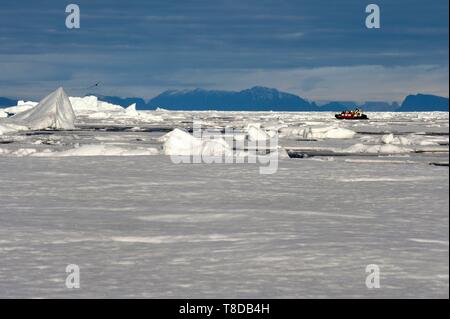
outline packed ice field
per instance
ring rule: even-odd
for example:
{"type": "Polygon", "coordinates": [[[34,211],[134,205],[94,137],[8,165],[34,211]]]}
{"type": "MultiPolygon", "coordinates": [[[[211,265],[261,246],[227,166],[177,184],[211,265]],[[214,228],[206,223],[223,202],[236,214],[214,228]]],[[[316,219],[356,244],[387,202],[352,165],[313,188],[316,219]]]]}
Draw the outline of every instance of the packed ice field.
{"type": "MultiPolygon", "coordinates": [[[[137,111],[134,105],[125,108],[100,101],[94,96],[82,97],[69,97],[74,113],[74,120],[59,124],[58,131],[47,128],[52,121],[53,114],[41,114],[36,128],[19,123],[0,122],[0,154],[12,156],[77,156],[100,155],[178,155],[191,154],[197,151],[205,155],[223,155],[233,151],[233,145],[228,146],[220,139],[226,129],[233,129],[233,139],[262,142],[275,136],[279,139],[278,150],[281,157],[286,156],[286,151],[292,150],[303,151],[325,151],[341,153],[348,155],[376,155],[377,157],[402,158],[409,163],[414,160],[441,158],[443,162],[448,162],[448,113],[370,113],[370,121],[337,121],[332,113],[228,112],[207,111],[203,112],[181,112],[158,109],[154,111],[137,111]],[[169,133],[176,128],[192,132],[193,123],[200,125],[202,129],[217,130],[217,137],[207,142],[215,142],[211,149],[204,149],[204,145],[196,145],[189,134],[183,135],[181,131],[169,133]],[[176,135],[171,144],[164,145],[170,135],[176,135]]],[[[32,110],[38,103],[19,101],[17,106],[0,109],[0,118],[6,118],[8,113],[18,114],[32,110]]]]}
{"type": "Polygon", "coordinates": [[[45,103],[25,102],[0,111],[0,297],[61,298],[101,297],[202,298],[304,298],[323,297],[340,298],[429,297],[448,298],[449,283],[449,176],[448,166],[449,122],[448,113],[369,113],[367,121],[339,121],[330,113],[233,112],[137,111],[133,105],[127,108],[100,101],[95,97],[67,97],[63,91],[55,91],[45,103]],[[257,156],[265,157],[276,154],[277,170],[270,174],[261,174],[261,162],[176,164],[172,156],[250,157],[250,142],[256,143],[257,156]],[[78,264],[81,272],[81,289],[67,289],[65,267],[69,264],[78,264]],[[365,267],[373,263],[380,267],[380,289],[367,289],[365,267]],[[196,137],[193,130],[196,124],[213,133],[213,138],[196,137]],[[276,138],[276,143],[265,146],[276,138]],[[225,136],[232,129],[232,136],[225,136]]]}

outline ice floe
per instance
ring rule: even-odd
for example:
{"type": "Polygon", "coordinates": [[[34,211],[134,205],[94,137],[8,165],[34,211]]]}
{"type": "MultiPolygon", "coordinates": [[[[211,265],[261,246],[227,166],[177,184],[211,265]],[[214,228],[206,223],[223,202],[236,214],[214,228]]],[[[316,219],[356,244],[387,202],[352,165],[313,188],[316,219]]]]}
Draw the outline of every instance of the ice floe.
{"type": "Polygon", "coordinates": [[[353,145],[348,148],[345,149],[344,152],[351,153],[363,153],[376,154],[374,153],[383,154],[401,154],[413,152],[413,149],[395,145],[389,144],[371,145],[367,145],[359,143],[353,145]]]}
{"type": "Polygon", "coordinates": [[[289,138],[292,137],[301,137],[305,139],[350,139],[357,135],[355,131],[345,128],[333,126],[308,126],[304,127],[293,127],[281,128],[281,132],[280,136],[289,138]]]}
{"type": "Polygon", "coordinates": [[[81,157],[88,156],[140,156],[157,155],[159,154],[159,150],[155,148],[148,148],[140,147],[131,149],[127,148],[120,147],[112,145],[98,144],[94,144],[90,145],[85,145],[64,151],[58,152],[46,152],[34,153],[33,156],[48,157],[68,157],[77,156],[81,157]]]}
{"type": "Polygon", "coordinates": [[[431,136],[414,134],[402,135],[397,135],[390,133],[391,134],[386,134],[379,137],[365,136],[360,139],[366,143],[398,145],[407,146],[415,145],[424,146],[431,146],[450,143],[448,137],[438,136],[431,136]]]}

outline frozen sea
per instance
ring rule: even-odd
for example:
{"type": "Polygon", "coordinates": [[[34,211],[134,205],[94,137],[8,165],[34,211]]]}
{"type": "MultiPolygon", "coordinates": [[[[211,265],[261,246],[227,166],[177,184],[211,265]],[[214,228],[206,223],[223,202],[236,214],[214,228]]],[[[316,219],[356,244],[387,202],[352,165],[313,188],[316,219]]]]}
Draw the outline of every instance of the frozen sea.
{"type": "Polygon", "coordinates": [[[336,122],[329,113],[279,113],[153,112],[163,120],[157,123],[135,119],[91,118],[81,115],[75,131],[23,132],[0,136],[0,298],[280,298],[449,298],[449,166],[434,166],[429,163],[448,163],[448,113],[425,113],[396,115],[391,113],[369,114],[372,120],[367,122],[336,122]],[[343,139],[305,139],[298,136],[281,136],[280,147],[345,150],[355,144],[378,145],[380,137],[390,133],[408,138],[410,152],[390,154],[347,154],[343,156],[317,156],[300,159],[281,156],[276,174],[261,175],[256,164],[174,164],[166,155],[130,156],[32,156],[36,153],[54,154],[85,144],[112,145],[130,150],[161,147],[158,138],[175,127],[189,128],[192,117],[200,118],[206,126],[219,129],[229,126],[242,129],[250,122],[263,123],[262,127],[296,127],[336,125],[356,131],[355,137],[343,139]],[[80,266],[80,289],[69,289],[65,287],[66,267],[69,263],[80,266]],[[366,285],[366,267],[371,263],[380,267],[380,288],[368,289],[366,285]]]}

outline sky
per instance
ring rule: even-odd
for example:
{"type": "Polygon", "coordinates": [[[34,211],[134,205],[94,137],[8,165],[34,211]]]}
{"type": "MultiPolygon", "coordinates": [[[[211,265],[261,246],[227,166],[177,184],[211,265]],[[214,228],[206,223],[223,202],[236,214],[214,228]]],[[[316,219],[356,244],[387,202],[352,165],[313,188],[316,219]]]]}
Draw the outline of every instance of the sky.
{"type": "Polygon", "coordinates": [[[401,101],[406,95],[420,92],[448,96],[449,49],[448,0],[181,0],[129,0],[125,1],[87,0],[22,0],[18,1],[2,1],[0,8],[0,96],[39,99],[59,86],[64,86],[70,95],[85,95],[87,91],[107,95],[150,98],[168,89],[191,89],[196,88],[230,90],[240,90],[258,85],[276,88],[315,101],[342,100],[367,101],[401,101]],[[367,29],[365,23],[367,14],[364,8],[374,2],[380,7],[381,29],[367,29]],[[65,23],[67,14],[64,9],[70,2],[80,6],[80,29],[67,29],[65,23]],[[100,80],[100,86],[94,90],[86,88],[100,80]]]}

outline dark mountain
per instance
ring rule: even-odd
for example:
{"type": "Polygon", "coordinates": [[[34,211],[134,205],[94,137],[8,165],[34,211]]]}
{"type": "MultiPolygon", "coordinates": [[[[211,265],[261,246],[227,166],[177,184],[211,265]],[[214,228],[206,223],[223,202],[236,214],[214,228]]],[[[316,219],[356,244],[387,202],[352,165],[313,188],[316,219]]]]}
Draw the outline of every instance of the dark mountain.
{"type": "Polygon", "coordinates": [[[438,111],[449,112],[449,99],[447,98],[434,95],[420,94],[410,95],[406,97],[398,111],[404,112],[423,111],[438,111]]]}
{"type": "Polygon", "coordinates": [[[206,90],[202,89],[188,90],[172,90],[164,92],[151,100],[149,104],[155,107],[159,107],[174,110],[209,110],[214,109],[218,110],[233,111],[307,111],[316,110],[316,106],[303,99],[298,96],[273,89],[258,86],[238,92],[232,91],[206,90]]]}
{"type": "Polygon", "coordinates": [[[0,97],[0,107],[8,107],[17,105],[17,100],[10,99],[8,98],[0,97]]]}
{"type": "MultiPolygon", "coordinates": [[[[164,92],[147,102],[141,98],[134,98],[88,94],[97,96],[100,100],[125,107],[136,102],[138,110],[152,110],[158,107],[173,110],[211,110],[234,111],[314,111],[335,112],[360,107],[365,111],[371,112],[396,111],[412,112],[417,111],[449,111],[449,99],[444,97],[422,94],[408,95],[400,106],[395,102],[391,103],[382,101],[368,101],[361,105],[353,101],[335,101],[319,106],[315,102],[311,102],[296,95],[279,91],[275,89],[256,86],[250,89],[239,91],[206,90],[202,89],[188,90],[170,90],[164,92]]],[[[0,97],[0,107],[9,107],[17,104],[17,100],[8,98],[0,97]]]]}

